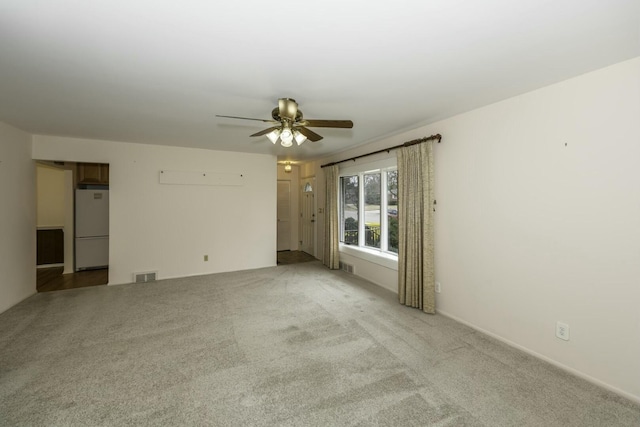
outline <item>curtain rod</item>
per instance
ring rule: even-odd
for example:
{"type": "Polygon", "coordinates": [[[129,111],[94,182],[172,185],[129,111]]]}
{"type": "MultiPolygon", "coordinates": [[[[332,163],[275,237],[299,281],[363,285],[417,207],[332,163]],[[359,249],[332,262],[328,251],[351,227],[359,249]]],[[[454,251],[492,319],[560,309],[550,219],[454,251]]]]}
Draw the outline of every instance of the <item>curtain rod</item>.
{"type": "Polygon", "coordinates": [[[437,139],[437,142],[440,143],[442,138],[440,134],[436,134],[430,136],[405,142],[405,143],[384,149],[379,150],[369,153],[357,156],[343,160],[329,163],[321,166],[321,168],[332,166],[338,164],[349,161],[354,161],[360,158],[365,157],[384,152],[388,153],[392,150],[417,144],[431,140],[437,139]]]}

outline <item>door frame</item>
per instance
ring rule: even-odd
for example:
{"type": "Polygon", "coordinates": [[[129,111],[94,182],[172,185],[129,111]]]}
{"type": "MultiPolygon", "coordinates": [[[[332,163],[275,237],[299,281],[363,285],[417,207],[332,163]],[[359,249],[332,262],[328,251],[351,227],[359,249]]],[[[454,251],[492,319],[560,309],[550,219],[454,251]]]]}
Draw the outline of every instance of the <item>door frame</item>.
{"type": "MultiPolygon", "coordinates": [[[[277,220],[276,247],[277,251],[283,251],[292,249],[291,241],[292,237],[292,217],[291,213],[292,209],[291,184],[291,180],[286,180],[278,179],[277,182],[279,188],[281,183],[286,183],[288,186],[288,192],[287,196],[288,200],[288,217],[287,222],[288,234],[287,232],[288,238],[285,246],[283,242],[280,237],[281,221],[279,213],[280,210],[277,206],[277,220]]],[[[277,205],[280,201],[280,191],[277,187],[277,205]]]]}

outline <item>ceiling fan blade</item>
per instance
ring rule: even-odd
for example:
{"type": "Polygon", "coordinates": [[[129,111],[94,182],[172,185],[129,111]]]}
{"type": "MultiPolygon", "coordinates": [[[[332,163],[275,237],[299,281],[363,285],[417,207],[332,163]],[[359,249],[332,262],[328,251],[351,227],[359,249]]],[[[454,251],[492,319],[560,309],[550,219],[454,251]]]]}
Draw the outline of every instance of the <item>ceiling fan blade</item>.
{"type": "Polygon", "coordinates": [[[320,127],[341,128],[353,128],[353,122],[350,120],[322,120],[306,119],[301,122],[304,126],[315,127],[320,127]]]}
{"type": "Polygon", "coordinates": [[[280,118],[287,119],[291,121],[295,121],[298,110],[298,106],[295,100],[288,98],[282,98],[278,100],[279,110],[279,114],[280,118]]]}
{"type": "Polygon", "coordinates": [[[243,117],[234,116],[220,115],[216,115],[216,117],[219,117],[237,119],[248,120],[259,121],[267,123],[277,123],[273,120],[260,119],[243,117]]]}
{"type": "Polygon", "coordinates": [[[250,137],[253,137],[265,135],[279,128],[280,127],[272,127],[250,135],[250,137]]]}
{"type": "Polygon", "coordinates": [[[307,137],[307,139],[313,142],[319,141],[319,140],[323,139],[323,137],[316,133],[302,126],[296,126],[295,129],[296,129],[302,134],[307,137]]]}

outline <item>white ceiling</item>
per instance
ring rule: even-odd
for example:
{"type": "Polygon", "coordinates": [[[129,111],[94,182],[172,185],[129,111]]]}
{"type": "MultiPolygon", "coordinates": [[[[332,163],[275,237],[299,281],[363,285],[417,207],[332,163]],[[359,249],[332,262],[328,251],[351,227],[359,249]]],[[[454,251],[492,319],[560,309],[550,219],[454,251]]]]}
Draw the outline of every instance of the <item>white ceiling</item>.
{"type": "Polygon", "coordinates": [[[265,2],[257,0],[206,1],[132,0],[0,0],[0,120],[32,133],[272,154],[291,160],[316,158],[538,88],[549,84],[640,55],[640,0],[623,0],[436,0],[356,1],[342,0],[265,2]],[[296,98],[306,118],[354,120],[354,129],[312,129],[326,138],[321,141],[287,149],[273,145],[264,137],[252,138],[248,136],[268,126],[255,122],[215,118],[219,114],[269,119],[279,97],[296,98]]]}

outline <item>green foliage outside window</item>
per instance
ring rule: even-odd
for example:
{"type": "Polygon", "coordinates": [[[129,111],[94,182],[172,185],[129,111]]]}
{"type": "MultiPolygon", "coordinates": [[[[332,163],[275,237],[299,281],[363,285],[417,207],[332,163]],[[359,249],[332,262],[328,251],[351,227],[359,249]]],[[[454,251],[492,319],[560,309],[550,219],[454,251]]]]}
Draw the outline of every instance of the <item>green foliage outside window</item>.
{"type": "Polygon", "coordinates": [[[358,245],[358,221],[353,218],[348,218],[345,220],[344,233],[344,243],[352,245],[358,245]]]}
{"type": "Polygon", "coordinates": [[[397,216],[392,216],[388,216],[389,233],[388,250],[391,252],[398,253],[399,240],[398,239],[398,220],[397,216]]]}

